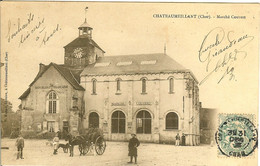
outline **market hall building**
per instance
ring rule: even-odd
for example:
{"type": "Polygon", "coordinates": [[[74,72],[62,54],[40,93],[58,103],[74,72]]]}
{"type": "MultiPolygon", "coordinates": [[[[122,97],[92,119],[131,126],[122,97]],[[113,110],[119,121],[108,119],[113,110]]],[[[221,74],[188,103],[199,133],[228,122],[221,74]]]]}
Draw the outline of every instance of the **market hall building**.
{"type": "Polygon", "coordinates": [[[175,142],[175,137],[177,133],[185,133],[187,145],[198,145],[200,141],[199,118],[199,112],[200,108],[198,82],[192,72],[181,65],[165,54],[147,54],[120,56],[104,56],[105,53],[92,38],[92,32],[93,28],[85,21],[79,28],[79,36],[65,47],[64,64],[59,64],[51,63],[47,65],[40,64],[39,72],[27,90],[20,96],[22,113],[22,133],[34,133],[63,131],[67,131],[76,134],[80,133],[91,126],[101,128],[107,140],[125,141],[129,139],[131,133],[136,133],[139,140],[147,142],[166,143],[171,143],[175,142]]]}

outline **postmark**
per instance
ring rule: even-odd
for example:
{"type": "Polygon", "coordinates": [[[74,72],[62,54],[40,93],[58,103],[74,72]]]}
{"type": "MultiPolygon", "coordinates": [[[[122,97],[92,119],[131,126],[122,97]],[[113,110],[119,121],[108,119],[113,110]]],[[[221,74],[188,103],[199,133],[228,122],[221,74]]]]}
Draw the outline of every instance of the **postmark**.
{"type": "Polygon", "coordinates": [[[253,115],[230,114],[229,114],[220,114],[219,117],[219,122],[220,124],[217,131],[215,135],[216,142],[219,150],[219,155],[224,155],[228,157],[245,157],[251,155],[257,146],[258,142],[258,136],[257,129],[253,123],[252,124],[253,115]]]}

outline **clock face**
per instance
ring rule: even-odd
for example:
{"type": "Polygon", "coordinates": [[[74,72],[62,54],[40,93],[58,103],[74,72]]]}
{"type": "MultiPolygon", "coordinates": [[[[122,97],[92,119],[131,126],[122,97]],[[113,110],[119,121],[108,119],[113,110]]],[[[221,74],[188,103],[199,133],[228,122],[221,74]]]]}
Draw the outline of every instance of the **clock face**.
{"type": "Polygon", "coordinates": [[[73,56],[76,58],[81,58],[83,53],[83,49],[81,48],[75,48],[73,52],[73,56]]]}

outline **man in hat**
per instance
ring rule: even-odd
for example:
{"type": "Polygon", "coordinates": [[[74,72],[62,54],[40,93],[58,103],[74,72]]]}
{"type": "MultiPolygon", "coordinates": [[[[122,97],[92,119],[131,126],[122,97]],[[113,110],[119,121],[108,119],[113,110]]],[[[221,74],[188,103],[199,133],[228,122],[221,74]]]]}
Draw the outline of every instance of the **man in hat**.
{"type": "Polygon", "coordinates": [[[132,163],[133,157],[135,157],[135,163],[137,163],[137,148],[140,144],[139,140],[136,138],[136,134],[132,133],[134,134],[131,134],[132,137],[129,141],[129,146],[128,144],[129,152],[128,156],[130,156],[130,162],[127,163],[132,163]]]}
{"type": "Polygon", "coordinates": [[[185,146],[186,143],[185,142],[186,138],[184,133],[182,133],[182,146],[185,146]]]}
{"type": "Polygon", "coordinates": [[[53,141],[54,150],[53,154],[56,155],[59,147],[59,140],[58,133],[56,133],[54,138],[53,141]]]}
{"type": "Polygon", "coordinates": [[[17,158],[17,159],[22,158],[20,159],[24,159],[23,156],[24,141],[24,139],[20,133],[16,141],[17,151],[18,149],[17,158]]]}

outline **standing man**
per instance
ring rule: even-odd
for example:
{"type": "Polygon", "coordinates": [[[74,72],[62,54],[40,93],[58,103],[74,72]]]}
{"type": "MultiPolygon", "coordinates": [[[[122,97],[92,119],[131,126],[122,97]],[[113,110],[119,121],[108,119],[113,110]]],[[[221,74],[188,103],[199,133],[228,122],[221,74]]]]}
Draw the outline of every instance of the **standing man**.
{"type": "Polygon", "coordinates": [[[18,149],[17,155],[17,159],[22,158],[20,159],[24,159],[23,156],[24,141],[24,139],[20,133],[16,141],[17,151],[18,149]]]}
{"type": "Polygon", "coordinates": [[[180,137],[179,133],[177,133],[176,138],[176,146],[179,146],[180,141],[180,137]]]}
{"type": "Polygon", "coordinates": [[[182,146],[185,146],[186,142],[185,144],[185,138],[186,140],[185,136],[184,132],[183,134],[182,132],[182,146]]]}
{"type": "Polygon", "coordinates": [[[129,140],[129,146],[128,144],[129,152],[128,156],[130,156],[130,162],[127,163],[132,163],[133,157],[135,157],[135,165],[137,162],[137,148],[140,144],[139,140],[136,138],[136,134],[132,133],[134,134],[131,134],[132,138],[129,140]]]}
{"type": "Polygon", "coordinates": [[[56,133],[54,139],[53,140],[53,144],[54,150],[53,154],[56,155],[58,150],[59,144],[59,140],[58,133],[56,133]]]}

